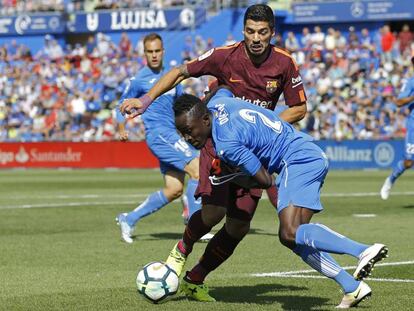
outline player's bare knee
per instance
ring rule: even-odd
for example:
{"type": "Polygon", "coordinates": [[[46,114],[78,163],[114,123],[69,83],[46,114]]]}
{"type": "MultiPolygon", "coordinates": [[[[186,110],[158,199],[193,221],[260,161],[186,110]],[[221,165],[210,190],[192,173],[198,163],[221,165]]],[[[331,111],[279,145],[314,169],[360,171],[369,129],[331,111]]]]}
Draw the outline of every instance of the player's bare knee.
{"type": "Polygon", "coordinates": [[[279,229],[279,240],[281,243],[283,245],[291,249],[293,249],[296,245],[295,239],[296,235],[296,228],[292,227],[294,226],[290,226],[288,227],[284,227],[279,229]]]}
{"type": "Polygon", "coordinates": [[[202,220],[204,224],[208,226],[213,227],[221,221],[224,217],[226,213],[226,209],[224,207],[212,205],[203,205],[201,212],[202,214],[202,220]]]}
{"type": "Polygon", "coordinates": [[[180,197],[183,193],[183,188],[178,186],[171,186],[164,189],[164,193],[167,198],[170,202],[180,197]]]}

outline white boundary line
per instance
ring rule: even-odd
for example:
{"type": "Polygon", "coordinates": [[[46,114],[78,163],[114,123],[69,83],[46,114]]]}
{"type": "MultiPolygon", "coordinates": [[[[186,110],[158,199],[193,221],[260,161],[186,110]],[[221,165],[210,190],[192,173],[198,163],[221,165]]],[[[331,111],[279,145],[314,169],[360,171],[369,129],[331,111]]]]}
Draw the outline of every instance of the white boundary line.
{"type": "MultiPolygon", "coordinates": [[[[306,275],[312,273],[318,273],[314,270],[298,270],[296,271],[275,272],[265,273],[256,273],[250,274],[250,276],[259,277],[268,277],[291,278],[303,278],[322,279],[326,279],[326,276],[314,275],[306,275]]],[[[377,278],[367,278],[371,281],[386,282],[409,283],[414,283],[414,279],[399,279],[377,278]]],[[[379,263],[374,266],[376,267],[391,266],[410,265],[414,264],[414,260],[412,261],[403,261],[399,262],[379,263]]],[[[347,270],[356,268],[356,266],[348,266],[343,268],[347,270]]]]}
{"type": "MultiPolygon", "coordinates": [[[[11,200],[32,199],[88,199],[111,198],[144,198],[148,196],[150,192],[146,193],[126,194],[112,194],[108,195],[102,194],[84,194],[78,195],[66,194],[30,196],[15,195],[11,196],[2,196],[2,199],[10,198],[11,200]]],[[[83,202],[62,202],[50,203],[28,204],[4,205],[0,205],[0,209],[27,208],[56,207],[87,206],[121,204],[133,204],[138,203],[130,201],[96,202],[90,202],[87,201],[83,202]]],[[[323,197],[364,197],[379,196],[379,193],[375,192],[364,192],[360,193],[327,193],[320,195],[323,197]]],[[[393,195],[414,195],[414,191],[409,191],[407,192],[393,192],[393,195]]],[[[267,198],[266,192],[262,197],[267,198]]]]}
{"type": "Polygon", "coordinates": [[[85,201],[87,202],[70,202],[54,203],[50,203],[28,204],[17,205],[1,206],[0,204],[0,210],[3,209],[25,209],[34,208],[55,207],[67,207],[86,206],[107,205],[114,205],[131,204],[135,204],[138,202],[134,201],[114,201],[110,202],[106,201],[100,202],[89,202],[85,201]]]}

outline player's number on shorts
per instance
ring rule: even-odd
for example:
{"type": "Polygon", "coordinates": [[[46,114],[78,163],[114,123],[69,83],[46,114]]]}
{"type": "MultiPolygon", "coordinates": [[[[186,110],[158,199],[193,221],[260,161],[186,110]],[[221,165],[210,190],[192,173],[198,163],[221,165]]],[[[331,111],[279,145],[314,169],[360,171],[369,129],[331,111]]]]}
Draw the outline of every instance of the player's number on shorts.
{"type": "Polygon", "coordinates": [[[189,150],[189,146],[188,145],[185,141],[184,139],[181,139],[177,141],[174,145],[175,149],[184,153],[188,151],[189,150]]]}
{"type": "Polygon", "coordinates": [[[239,115],[245,120],[251,123],[256,123],[256,115],[260,118],[265,125],[270,128],[277,133],[281,133],[282,129],[282,123],[279,121],[274,121],[270,120],[267,116],[260,112],[254,110],[248,109],[242,109],[239,111],[239,115]]]}
{"type": "Polygon", "coordinates": [[[406,152],[409,154],[414,154],[414,144],[407,144],[406,148],[406,152]]]}

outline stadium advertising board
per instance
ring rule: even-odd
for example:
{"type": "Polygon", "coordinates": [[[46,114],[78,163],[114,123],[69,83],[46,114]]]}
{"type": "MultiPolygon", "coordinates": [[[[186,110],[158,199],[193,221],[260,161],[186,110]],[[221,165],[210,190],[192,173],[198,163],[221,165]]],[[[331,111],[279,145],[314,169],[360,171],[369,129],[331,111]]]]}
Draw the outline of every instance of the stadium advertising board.
{"type": "Polygon", "coordinates": [[[85,168],[104,168],[108,167],[131,168],[154,168],[159,166],[158,161],[152,154],[145,142],[130,142],[126,143],[118,142],[102,142],[80,143],[61,142],[45,143],[2,143],[0,146],[0,168],[32,167],[62,167],[85,168]]]}
{"type": "Polygon", "coordinates": [[[79,13],[73,15],[67,25],[68,31],[75,33],[98,32],[124,31],[139,30],[170,30],[185,29],[195,27],[206,21],[206,10],[201,8],[191,9],[193,8],[186,8],[182,9],[173,9],[169,10],[153,9],[143,9],[123,11],[111,11],[87,13],[79,13]]]}
{"type": "Polygon", "coordinates": [[[343,0],[345,1],[319,2],[312,2],[294,3],[292,6],[292,18],[291,23],[307,23],[314,22],[321,23],[344,22],[357,22],[395,20],[406,20],[414,18],[414,6],[412,1],[404,0],[388,0],[384,1],[378,0],[343,0]]]}
{"type": "Polygon", "coordinates": [[[331,169],[379,169],[390,168],[391,166],[395,166],[398,161],[403,158],[404,152],[404,140],[392,140],[388,141],[378,140],[364,140],[342,141],[327,140],[325,141],[316,141],[317,144],[323,149],[329,160],[329,165],[331,169]]]}
{"type": "Polygon", "coordinates": [[[65,23],[61,13],[51,13],[49,14],[23,14],[16,16],[10,16],[0,17],[0,35],[36,35],[49,33],[50,34],[59,34],[65,32],[65,23]]]}

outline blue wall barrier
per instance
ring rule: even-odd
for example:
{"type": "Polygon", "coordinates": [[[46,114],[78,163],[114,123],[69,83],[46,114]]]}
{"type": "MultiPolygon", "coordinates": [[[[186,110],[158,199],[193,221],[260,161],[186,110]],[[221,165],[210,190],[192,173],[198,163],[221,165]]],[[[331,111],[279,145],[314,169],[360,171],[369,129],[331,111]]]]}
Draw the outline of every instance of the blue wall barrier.
{"type": "Polygon", "coordinates": [[[329,160],[330,169],[386,169],[395,166],[397,162],[403,158],[404,154],[404,140],[358,140],[346,141],[325,140],[321,141],[315,141],[325,152],[329,160]]]}
{"type": "Polygon", "coordinates": [[[158,9],[141,9],[133,10],[111,11],[88,13],[79,13],[70,15],[67,25],[68,32],[75,33],[103,32],[145,30],[177,30],[197,27],[206,21],[207,11],[203,8],[186,8],[182,9],[170,9],[166,10],[158,9]]]}
{"type": "Polygon", "coordinates": [[[385,0],[381,1],[377,0],[345,0],[343,1],[338,1],[293,3],[292,8],[292,15],[285,21],[288,23],[324,23],[347,22],[361,22],[374,21],[397,20],[408,20],[414,18],[414,6],[412,0],[385,0]]]}
{"type": "Polygon", "coordinates": [[[0,17],[0,36],[25,36],[29,35],[50,34],[60,34],[64,33],[66,28],[66,24],[61,13],[51,13],[47,14],[23,14],[16,16],[12,16],[0,17]]]}

